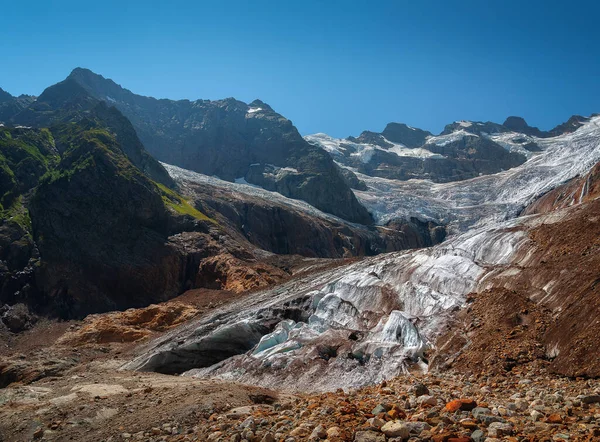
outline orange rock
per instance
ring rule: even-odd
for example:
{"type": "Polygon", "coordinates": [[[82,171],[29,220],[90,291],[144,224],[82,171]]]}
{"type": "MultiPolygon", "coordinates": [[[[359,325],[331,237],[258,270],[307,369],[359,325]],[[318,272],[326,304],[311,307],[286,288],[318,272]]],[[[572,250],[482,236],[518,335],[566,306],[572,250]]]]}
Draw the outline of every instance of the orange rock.
{"type": "Polygon", "coordinates": [[[406,417],[406,414],[401,410],[394,406],[391,410],[387,412],[387,415],[393,420],[395,420],[406,417]]]}
{"type": "Polygon", "coordinates": [[[558,414],[551,414],[546,420],[547,423],[560,424],[564,421],[563,420],[562,417],[558,414]]]}
{"type": "Polygon", "coordinates": [[[454,412],[458,411],[461,407],[462,403],[460,400],[456,399],[446,404],[445,409],[450,412],[454,412]]]}
{"type": "Polygon", "coordinates": [[[113,342],[134,342],[150,336],[153,331],[164,331],[190,320],[200,312],[194,307],[178,302],[168,304],[152,305],[144,308],[127,310],[123,312],[115,312],[104,314],[90,315],[84,320],[84,324],[77,330],[67,332],[58,340],[58,344],[72,346],[93,343],[101,344],[113,342]]]}
{"type": "Polygon", "coordinates": [[[472,442],[472,438],[467,436],[462,436],[464,437],[451,437],[447,439],[447,442],[472,442]]]}
{"type": "Polygon", "coordinates": [[[456,399],[446,404],[445,409],[450,412],[455,412],[459,410],[470,411],[476,408],[477,404],[474,400],[470,399],[456,399]]]}

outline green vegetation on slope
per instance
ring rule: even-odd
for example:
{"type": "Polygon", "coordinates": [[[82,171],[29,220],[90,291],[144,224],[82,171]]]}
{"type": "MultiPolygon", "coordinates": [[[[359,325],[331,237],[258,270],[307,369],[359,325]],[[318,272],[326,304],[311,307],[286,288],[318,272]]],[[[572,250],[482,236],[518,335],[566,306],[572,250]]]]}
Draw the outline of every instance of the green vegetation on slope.
{"type": "Polygon", "coordinates": [[[10,207],[17,197],[35,187],[41,177],[57,164],[59,158],[55,148],[54,139],[47,129],[39,130],[7,128],[2,127],[0,131],[0,210],[10,207]]]}
{"type": "Polygon", "coordinates": [[[161,192],[162,199],[166,206],[170,208],[177,213],[181,215],[188,215],[203,221],[209,221],[215,223],[215,221],[198,210],[194,207],[186,200],[178,194],[160,183],[155,183],[161,192]]]}
{"type": "Polygon", "coordinates": [[[13,202],[9,208],[5,209],[0,209],[0,221],[8,222],[12,222],[16,224],[20,227],[27,232],[31,232],[32,228],[31,217],[30,219],[29,211],[23,206],[22,196],[18,196],[13,202]]]}

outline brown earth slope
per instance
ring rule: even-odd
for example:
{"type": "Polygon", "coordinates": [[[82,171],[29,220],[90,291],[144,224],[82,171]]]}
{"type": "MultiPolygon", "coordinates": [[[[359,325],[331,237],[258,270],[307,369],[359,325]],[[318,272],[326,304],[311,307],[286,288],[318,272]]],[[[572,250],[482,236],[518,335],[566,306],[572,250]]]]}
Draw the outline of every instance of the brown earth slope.
{"type": "MultiPolygon", "coordinates": [[[[600,198],[555,212],[545,223],[540,225],[532,217],[529,229],[530,244],[519,251],[512,265],[494,271],[484,282],[485,291],[471,296],[471,304],[460,313],[448,332],[438,343],[440,351],[436,363],[440,367],[451,366],[472,372],[509,370],[532,361],[549,366],[550,370],[561,375],[600,377],[600,359],[597,353],[600,343],[600,231],[600,198]]],[[[546,201],[555,200],[564,188],[546,196],[546,201]]],[[[538,211],[545,206],[540,203],[538,211]]]]}

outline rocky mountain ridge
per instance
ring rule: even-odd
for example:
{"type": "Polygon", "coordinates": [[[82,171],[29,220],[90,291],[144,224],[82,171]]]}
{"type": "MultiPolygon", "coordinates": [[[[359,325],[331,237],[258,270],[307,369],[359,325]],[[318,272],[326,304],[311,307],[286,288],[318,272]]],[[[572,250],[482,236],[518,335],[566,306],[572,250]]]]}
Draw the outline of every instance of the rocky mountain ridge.
{"type": "MultiPolygon", "coordinates": [[[[291,276],[290,258],[280,258],[273,254],[294,254],[317,258],[346,258],[435,244],[446,236],[443,226],[418,219],[401,221],[384,228],[354,224],[266,189],[260,197],[251,198],[207,183],[188,185],[187,180],[176,182],[166,169],[147,152],[131,122],[116,108],[94,97],[72,77],[48,88],[36,99],[20,101],[23,106],[12,109],[0,130],[0,301],[10,306],[21,303],[40,313],[67,318],[113,309],[139,307],[171,298],[190,288],[206,287],[237,291],[254,289],[283,281],[291,276]]],[[[326,158],[322,171],[327,176],[327,167],[334,166],[338,178],[343,176],[326,154],[305,144],[288,121],[273,112],[266,104],[255,102],[262,108],[249,115],[260,116],[256,133],[266,132],[264,142],[269,144],[271,128],[260,128],[270,121],[289,130],[288,153],[296,158],[298,167],[326,158]]],[[[296,169],[268,164],[267,169],[281,184],[305,176],[296,169]]],[[[300,191],[309,193],[331,188],[314,176],[300,191]]],[[[239,107],[245,116],[249,106],[234,100],[226,100],[216,105],[239,107]]],[[[270,185],[265,175],[256,171],[255,181],[269,190],[270,185]]],[[[8,93],[1,100],[16,101],[8,93]]],[[[342,191],[356,199],[348,187],[342,191]]],[[[327,198],[345,198],[331,193],[327,198]]]]}
{"type": "Polygon", "coordinates": [[[95,98],[117,108],[130,120],[142,142],[153,156],[161,161],[208,175],[215,175],[229,181],[241,179],[292,198],[304,200],[323,211],[331,213],[352,222],[370,225],[371,219],[368,213],[357,201],[338,168],[328,155],[305,141],[290,121],[274,111],[271,107],[259,100],[247,104],[232,98],[217,101],[201,100],[192,101],[184,100],[177,101],[139,96],[109,80],[86,69],[76,68],[67,79],[76,82],[95,98]]]}
{"type": "Polygon", "coordinates": [[[17,97],[13,97],[12,95],[0,88],[0,122],[7,121],[12,116],[24,109],[28,106],[35,101],[36,97],[28,95],[21,95],[17,97]]]}

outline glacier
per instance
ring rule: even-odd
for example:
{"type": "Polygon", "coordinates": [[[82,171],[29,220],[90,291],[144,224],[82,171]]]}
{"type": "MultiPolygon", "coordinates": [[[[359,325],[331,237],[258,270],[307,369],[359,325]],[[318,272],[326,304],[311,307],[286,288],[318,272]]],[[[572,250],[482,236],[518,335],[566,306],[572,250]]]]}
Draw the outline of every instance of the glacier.
{"type": "MultiPolygon", "coordinates": [[[[359,387],[415,370],[426,371],[436,340],[448,327],[448,319],[465,305],[468,293],[485,289],[487,279],[491,274],[519,272],[516,256],[526,256],[529,245],[528,228],[560,219],[561,213],[517,217],[522,208],[540,195],[573,177],[585,173],[600,160],[600,117],[595,117],[573,133],[534,141],[542,148],[525,163],[508,171],[458,182],[438,184],[423,180],[396,181],[359,175],[369,188],[354,193],[377,217],[378,222],[415,215],[450,225],[453,233],[442,243],[430,248],[388,253],[295,279],[219,308],[151,342],[124,368],[182,374],[186,376],[213,377],[293,390],[314,391],[359,387]]],[[[264,195],[264,190],[242,184],[228,183],[165,165],[175,179],[184,186],[186,180],[198,180],[224,186],[234,186],[238,191],[264,195]]],[[[286,203],[328,217],[301,202],[285,199],[286,203]]],[[[502,135],[509,144],[514,135],[502,135]]]]}

